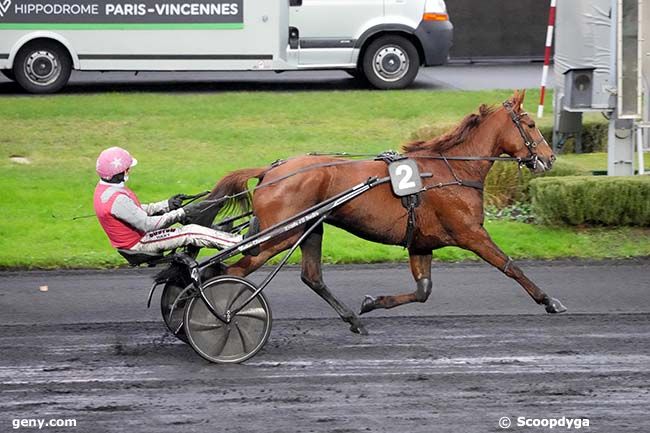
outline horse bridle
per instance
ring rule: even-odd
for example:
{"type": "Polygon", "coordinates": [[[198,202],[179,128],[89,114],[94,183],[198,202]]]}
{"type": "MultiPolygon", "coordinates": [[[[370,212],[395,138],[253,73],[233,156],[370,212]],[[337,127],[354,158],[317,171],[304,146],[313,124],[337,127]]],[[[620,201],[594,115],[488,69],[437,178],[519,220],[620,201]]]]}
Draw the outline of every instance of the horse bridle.
{"type": "Polygon", "coordinates": [[[521,160],[521,162],[532,169],[536,168],[539,157],[535,150],[537,145],[545,141],[543,136],[537,141],[533,140],[533,139],[523,126],[521,121],[524,116],[528,115],[527,111],[518,113],[514,110],[513,104],[509,101],[506,101],[502,104],[512,120],[519,132],[529,153],[528,157],[521,160]]]}

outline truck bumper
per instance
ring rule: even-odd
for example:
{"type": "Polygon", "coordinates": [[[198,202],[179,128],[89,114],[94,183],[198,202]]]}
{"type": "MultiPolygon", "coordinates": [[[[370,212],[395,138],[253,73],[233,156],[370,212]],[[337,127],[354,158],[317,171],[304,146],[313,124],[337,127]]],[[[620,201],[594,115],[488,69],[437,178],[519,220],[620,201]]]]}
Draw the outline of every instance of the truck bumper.
{"type": "Polygon", "coordinates": [[[452,45],[453,35],[453,24],[449,21],[422,21],[414,33],[422,45],[424,53],[424,65],[427,66],[441,65],[446,63],[452,45]]]}

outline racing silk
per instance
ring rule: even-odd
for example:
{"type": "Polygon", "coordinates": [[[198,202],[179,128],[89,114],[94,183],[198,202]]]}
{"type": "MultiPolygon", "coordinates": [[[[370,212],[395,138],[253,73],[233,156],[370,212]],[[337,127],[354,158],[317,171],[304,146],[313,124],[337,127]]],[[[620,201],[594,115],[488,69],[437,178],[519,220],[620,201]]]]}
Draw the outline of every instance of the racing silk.
{"type": "Polygon", "coordinates": [[[116,248],[129,249],[140,241],[146,232],[166,228],[179,221],[184,215],[183,209],[169,211],[168,202],[164,201],[150,204],[142,205],[133,191],[123,185],[125,183],[115,184],[100,181],[95,189],[94,198],[94,206],[97,217],[108,237],[112,246],[116,248]]]}

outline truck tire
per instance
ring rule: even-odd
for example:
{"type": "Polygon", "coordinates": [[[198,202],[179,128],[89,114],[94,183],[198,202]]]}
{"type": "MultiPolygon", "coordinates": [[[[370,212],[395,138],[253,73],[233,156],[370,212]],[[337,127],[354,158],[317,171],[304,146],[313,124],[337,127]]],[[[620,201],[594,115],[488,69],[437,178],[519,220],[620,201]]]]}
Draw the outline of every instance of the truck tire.
{"type": "Polygon", "coordinates": [[[350,76],[356,79],[360,78],[363,74],[364,73],[357,68],[353,69],[344,69],[345,72],[350,76]]]}
{"type": "Polygon", "coordinates": [[[12,69],[2,69],[0,72],[8,79],[12,81],[16,81],[15,76],[12,69]]]}
{"type": "Polygon", "coordinates": [[[51,41],[34,41],[21,48],[16,57],[13,70],[16,80],[25,91],[32,93],[52,93],[56,92],[66,85],[71,74],[72,64],[69,54],[61,45],[51,41]]]}
{"type": "Polygon", "coordinates": [[[408,39],[397,35],[384,35],[371,42],[365,50],[362,62],[362,68],[365,75],[370,84],[379,89],[398,89],[405,88],[413,82],[419,70],[420,62],[418,51],[408,39]]]}

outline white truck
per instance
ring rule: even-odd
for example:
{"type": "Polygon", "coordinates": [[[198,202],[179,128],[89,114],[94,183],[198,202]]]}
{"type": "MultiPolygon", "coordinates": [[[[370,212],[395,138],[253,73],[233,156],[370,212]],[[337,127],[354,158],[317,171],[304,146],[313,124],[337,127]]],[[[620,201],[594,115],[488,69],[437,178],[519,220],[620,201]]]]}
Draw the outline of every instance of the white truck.
{"type": "Polygon", "coordinates": [[[453,29],[443,0],[0,0],[0,71],[31,93],[50,93],[58,91],[67,83],[72,69],[87,71],[143,71],[344,70],[380,89],[403,88],[412,83],[420,67],[445,64],[451,46],[453,29]]]}

